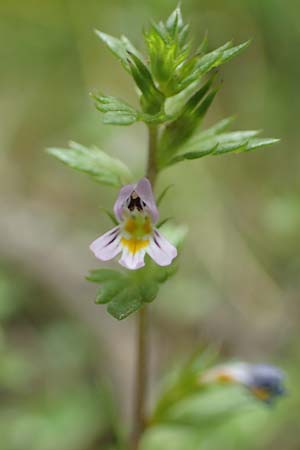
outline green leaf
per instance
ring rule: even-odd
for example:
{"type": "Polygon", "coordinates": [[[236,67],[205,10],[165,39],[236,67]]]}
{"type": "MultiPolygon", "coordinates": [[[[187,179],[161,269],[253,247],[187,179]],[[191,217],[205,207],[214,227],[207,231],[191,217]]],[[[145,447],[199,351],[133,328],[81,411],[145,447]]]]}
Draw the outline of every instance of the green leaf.
{"type": "Polygon", "coordinates": [[[239,54],[247,48],[248,48],[251,43],[251,40],[249,40],[245,42],[237,46],[236,46],[224,51],[220,64],[217,65],[223,64],[227,62],[239,54]]]}
{"type": "Polygon", "coordinates": [[[94,31],[100,39],[105,43],[110,50],[117,58],[122,64],[125,69],[130,73],[130,67],[128,61],[128,51],[129,51],[138,55],[138,52],[131,43],[128,39],[123,36],[119,39],[97,30],[94,31]]]}
{"type": "Polygon", "coordinates": [[[192,83],[175,95],[168,97],[165,102],[165,106],[164,106],[166,114],[172,117],[178,117],[183,109],[188,99],[196,92],[199,87],[199,82],[197,81],[193,83],[192,83]]]}
{"type": "Polygon", "coordinates": [[[112,298],[117,296],[120,292],[122,292],[126,284],[125,285],[125,280],[122,279],[122,278],[118,279],[119,280],[114,279],[110,281],[106,280],[105,282],[101,282],[103,283],[102,287],[98,290],[96,298],[96,303],[99,304],[105,304],[110,302],[112,298]]]}
{"type": "Polygon", "coordinates": [[[192,136],[195,130],[200,125],[214,98],[218,89],[210,90],[214,76],[211,76],[209,80],[204,84],[197,88],[196,92],[188,99],[175,120],[167,125],[163,131],[160,138],[157,159],[159,169],[169,165],[171,160],[173,165],[174,156],[192,136]]]}
{"type": "Polygon", "coordinates": [[[126,165],[118,159],[111,157],[101,150],[95,147],[88,148],[74,142],[70,142],[70,149],[54,148],[48,148],[48,153],[55,157],[70,167],[81,172],[83,172],[89,175],[98,183],[113,186],[118,188],[127,183],[132,179],[130,172],[126,165]]]}
{"type": "Polygon", "coordinates": [[[117,281],[122,280],[124,276],[123,273],[110,269],[97,269],[95,270],[91,270],[89,274],[86,278],[89,281],[97,283],[101,283],[109,281],[117,281]]]}
{"type": "MultiPolygon", "coordinates": [[[[200,132],[195,136],[195,140],[198,139],[204,139],[212,137],[228,129],[235,119],[236,118],[232,116],[221,120],[212,126],[200,132]]],[[[190,140],[193,141],[194,137],[190,140]]]]}
{"type": "Polygon", "coordinates": [[[134,123],[139,120],[139,113],[133,108],[124,101],[120,99],[110,96],[106,96],[100,94],[96,95],[92,95],[95,101],[96,107],[99,111],[103,113],[103,123],[107,124],[118,125],[130,125],[134,123]]]}
{"type": "Polygon", "coordinates": [[[159,90],[156,86],[152,77],[151,73],[148,68],[141,59],[136,56],[136,54],[128,52],[128,62],[130,66],[131,73],[136,83],[142,94],[140,101],[143,111],[149,114],[157,114],[161,112],[164,101],[164,96],[159,90]]]}
{"type": "Polygon", "coordinates": [[[177,6],[173,12],[171,13],[166,22],[166,28],[167,30],[173,38],[175,38],[178,31],[178,30],[182,29],[183,25],[183,21],[180,6],[177,6]]]}
{"type": "Polygon", "coordinates": [[[112,299],[108,305],[107,310],[112,316],[119,320],[123,320],[131,314],[139,309],[143,306],[143,301],[141,296],[138,290],[133,286],[127,286],[125,285],[121,291],[114,297],[112,299]]]}
{"type": "Polygon", "coordinates": [[[231,117],[223,120],[206,130],[195,135],[185,142],[178,150],[175,156],[170,158],[166,165],[172,165],[184,160],[198,159],[210,155],[215,156],[228,153],[248,152],[278,142],[278,139],[268,138],[260,138],[255,137],[261,132],[256,130],[228,132],[224,132],[233,120],[231,117]]]}
{"type": "Polygon", "coordinates": [[[228,42],[222,46],[202,56],[198,57],[194,65],[191,69],[181,81],[179,86],[179,90],[185,89],[189,85],[197,80],[205,74],[225,63],[240,53],[249,46],[251,41],[248,41],[237,46],[232,46],[232,42],[228,42]]]}

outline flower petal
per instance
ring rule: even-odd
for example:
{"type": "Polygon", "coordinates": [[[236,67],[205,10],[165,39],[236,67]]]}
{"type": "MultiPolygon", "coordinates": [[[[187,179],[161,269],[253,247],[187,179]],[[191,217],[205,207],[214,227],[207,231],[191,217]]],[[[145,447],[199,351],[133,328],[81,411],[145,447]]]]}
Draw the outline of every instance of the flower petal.
{"type": "Polygon", "coordinates": [[[165,266],[170,265],[172,261],[177,255],[177,249],[160,233],[155,228],[154,234],[151,240],[150,246],[145,250],[149,255],[157,264],[161,266],[165,266]]]}
{"type": "Polygon", "coordinates": [[[119,222],[122,220],[123,207],[126,202],[127,199],[129,198],[135,187],[135,185],[133,184],[129,184],[124,186],[120,189],[120,190],[116,201],[114,205],[114,213],[119,222]]]}
{"type": "Polygon", "coordinates": [[[159,214],[154,197],[150,181],[146,178],[142,178],[137,184],[134,188],[134,190],[141,199],[146,205],[148,208],[154,224],[158,221],[159,214]]]}
{"type": "Polygon", "coordinates": [[[121,251],[120,237],[119,233],[120,229],[119,225],[103,235],[96,239],[90,246],[91,250],[97,258],[103,261],[109,260],[113,258],[121,251]]]}
{"type": "Polygon", "coordinates": [[[125,267],[131,270],[135,270],[140,268],[144,266],[145,265],[144,261],[145,253],[145,249],[142,249],[134,253],[130,252],[128,248],[124,247],[123,250],[121,259],[119,261],[120,264],[125,267]]]}

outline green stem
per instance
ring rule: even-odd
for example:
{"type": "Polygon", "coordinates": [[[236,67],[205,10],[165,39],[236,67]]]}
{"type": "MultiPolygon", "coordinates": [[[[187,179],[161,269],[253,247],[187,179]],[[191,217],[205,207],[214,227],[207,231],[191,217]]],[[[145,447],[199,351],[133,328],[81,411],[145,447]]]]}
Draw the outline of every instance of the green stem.
{"type": "MultiPolygon", "coordinates": [[[[132,441],[131,442],[133,450],[137,450],[139,445],[140,438],[144,430],[146,421],[145,409],[148,379],[148,341],[147,337],[148,325],[148,310],[145,305],[137,314],[137,343],[136,366],[135,395],[134,404],[132,441]]],[[[157,176],[156,158],[157,140],[158,133],[157,126],[148,126],[148,158],[146,175],[153,187],[157,176]]]]}
{"type": "Polygon", "coordinates": [[[145,405],[147,385],[147,377],[148,373],[147,366],[148,360],[147,353],[148,355],[147,338],[147,311],[145,306],[137,314],[137,335],[136,376],[135,393],[134,414],[134,418],[132,438],[132,446],[133,450],[137,449],[139,444],[140,438],[145,426],[145,405]]]}
{"type": "Polygon", "coordinates": [[[157,170],[156,157],[158,131],[158,127],[151,125],[153,126],[148,126],[148,152],[147,173],[146,175],[153,187],[156,179],[157,174],[157,170]]]}

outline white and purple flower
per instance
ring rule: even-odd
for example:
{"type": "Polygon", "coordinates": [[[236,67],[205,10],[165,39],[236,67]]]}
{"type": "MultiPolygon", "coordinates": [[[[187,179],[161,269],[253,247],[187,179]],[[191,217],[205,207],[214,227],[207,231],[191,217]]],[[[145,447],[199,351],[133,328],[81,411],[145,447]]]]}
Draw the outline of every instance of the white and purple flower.
{"type": "Polygon", "coordinates": [[[237,383],[244,386],[258,399],[266,403],[272,403],[275,397],[279,396],[284,394],[285,390],[283,385],[284,375],[283,371],[277,367],[264,364],[252,364],[241,362],[212,367],[213,368],[205,372],[201,378],[201,383],[210,383],[214,382],[227,383],[237,383]]]}
{"type": "Polygon", "coordinates": [[[120,191],[114,206],[114,213],[119,223],[119,225],[95,240],[89,247],[98,259],[105,261],[112,259],[120,253],[122,253],[119,263],[128,269],[135,270],[145,266],[144,260],[146,253],[160,266],[165,266],[170,265],[172,261],[177,255],[177,249],[155,228],[159,215],[153,194],[151,184],[147,178],[143,178],[136,184],[132,184],[123,186],[120,191]]]}

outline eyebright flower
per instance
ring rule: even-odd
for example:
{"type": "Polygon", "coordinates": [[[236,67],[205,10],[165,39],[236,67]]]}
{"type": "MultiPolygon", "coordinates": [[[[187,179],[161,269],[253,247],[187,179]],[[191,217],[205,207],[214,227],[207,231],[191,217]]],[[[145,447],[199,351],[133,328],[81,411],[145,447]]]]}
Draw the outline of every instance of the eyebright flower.
{"type": "Polygon", "coordinates": [[[90,246],[90,248],[96,257],[103,261],[110,260],[120,253],[122,253],[119,263],[129,269],[135,270],[145,266],[144,259],[146,252],[159,266],[165,266],[170,265],[172,261],[177,255],[177,249],[153,226],[158,222],[159,213],[154,198],[150,182],[147,178],[143,178],[136,184],[125,185],[120,191],[114,206],[114,213],[119,225],[95,240],[90,246]]]}
{"type": "Polygon", "coordinates": [[[201,379],[201,382],[206,383],[216,382],[225,383],[238,383],[246,387],[257,399],[270,404],[275,398],[284,394],[285,390],[283,384],[284,374],[281,369],[270,365],[258,364],[250,364],[241,362],[221,366],[217,366],[205,372],[201,379]]]}

